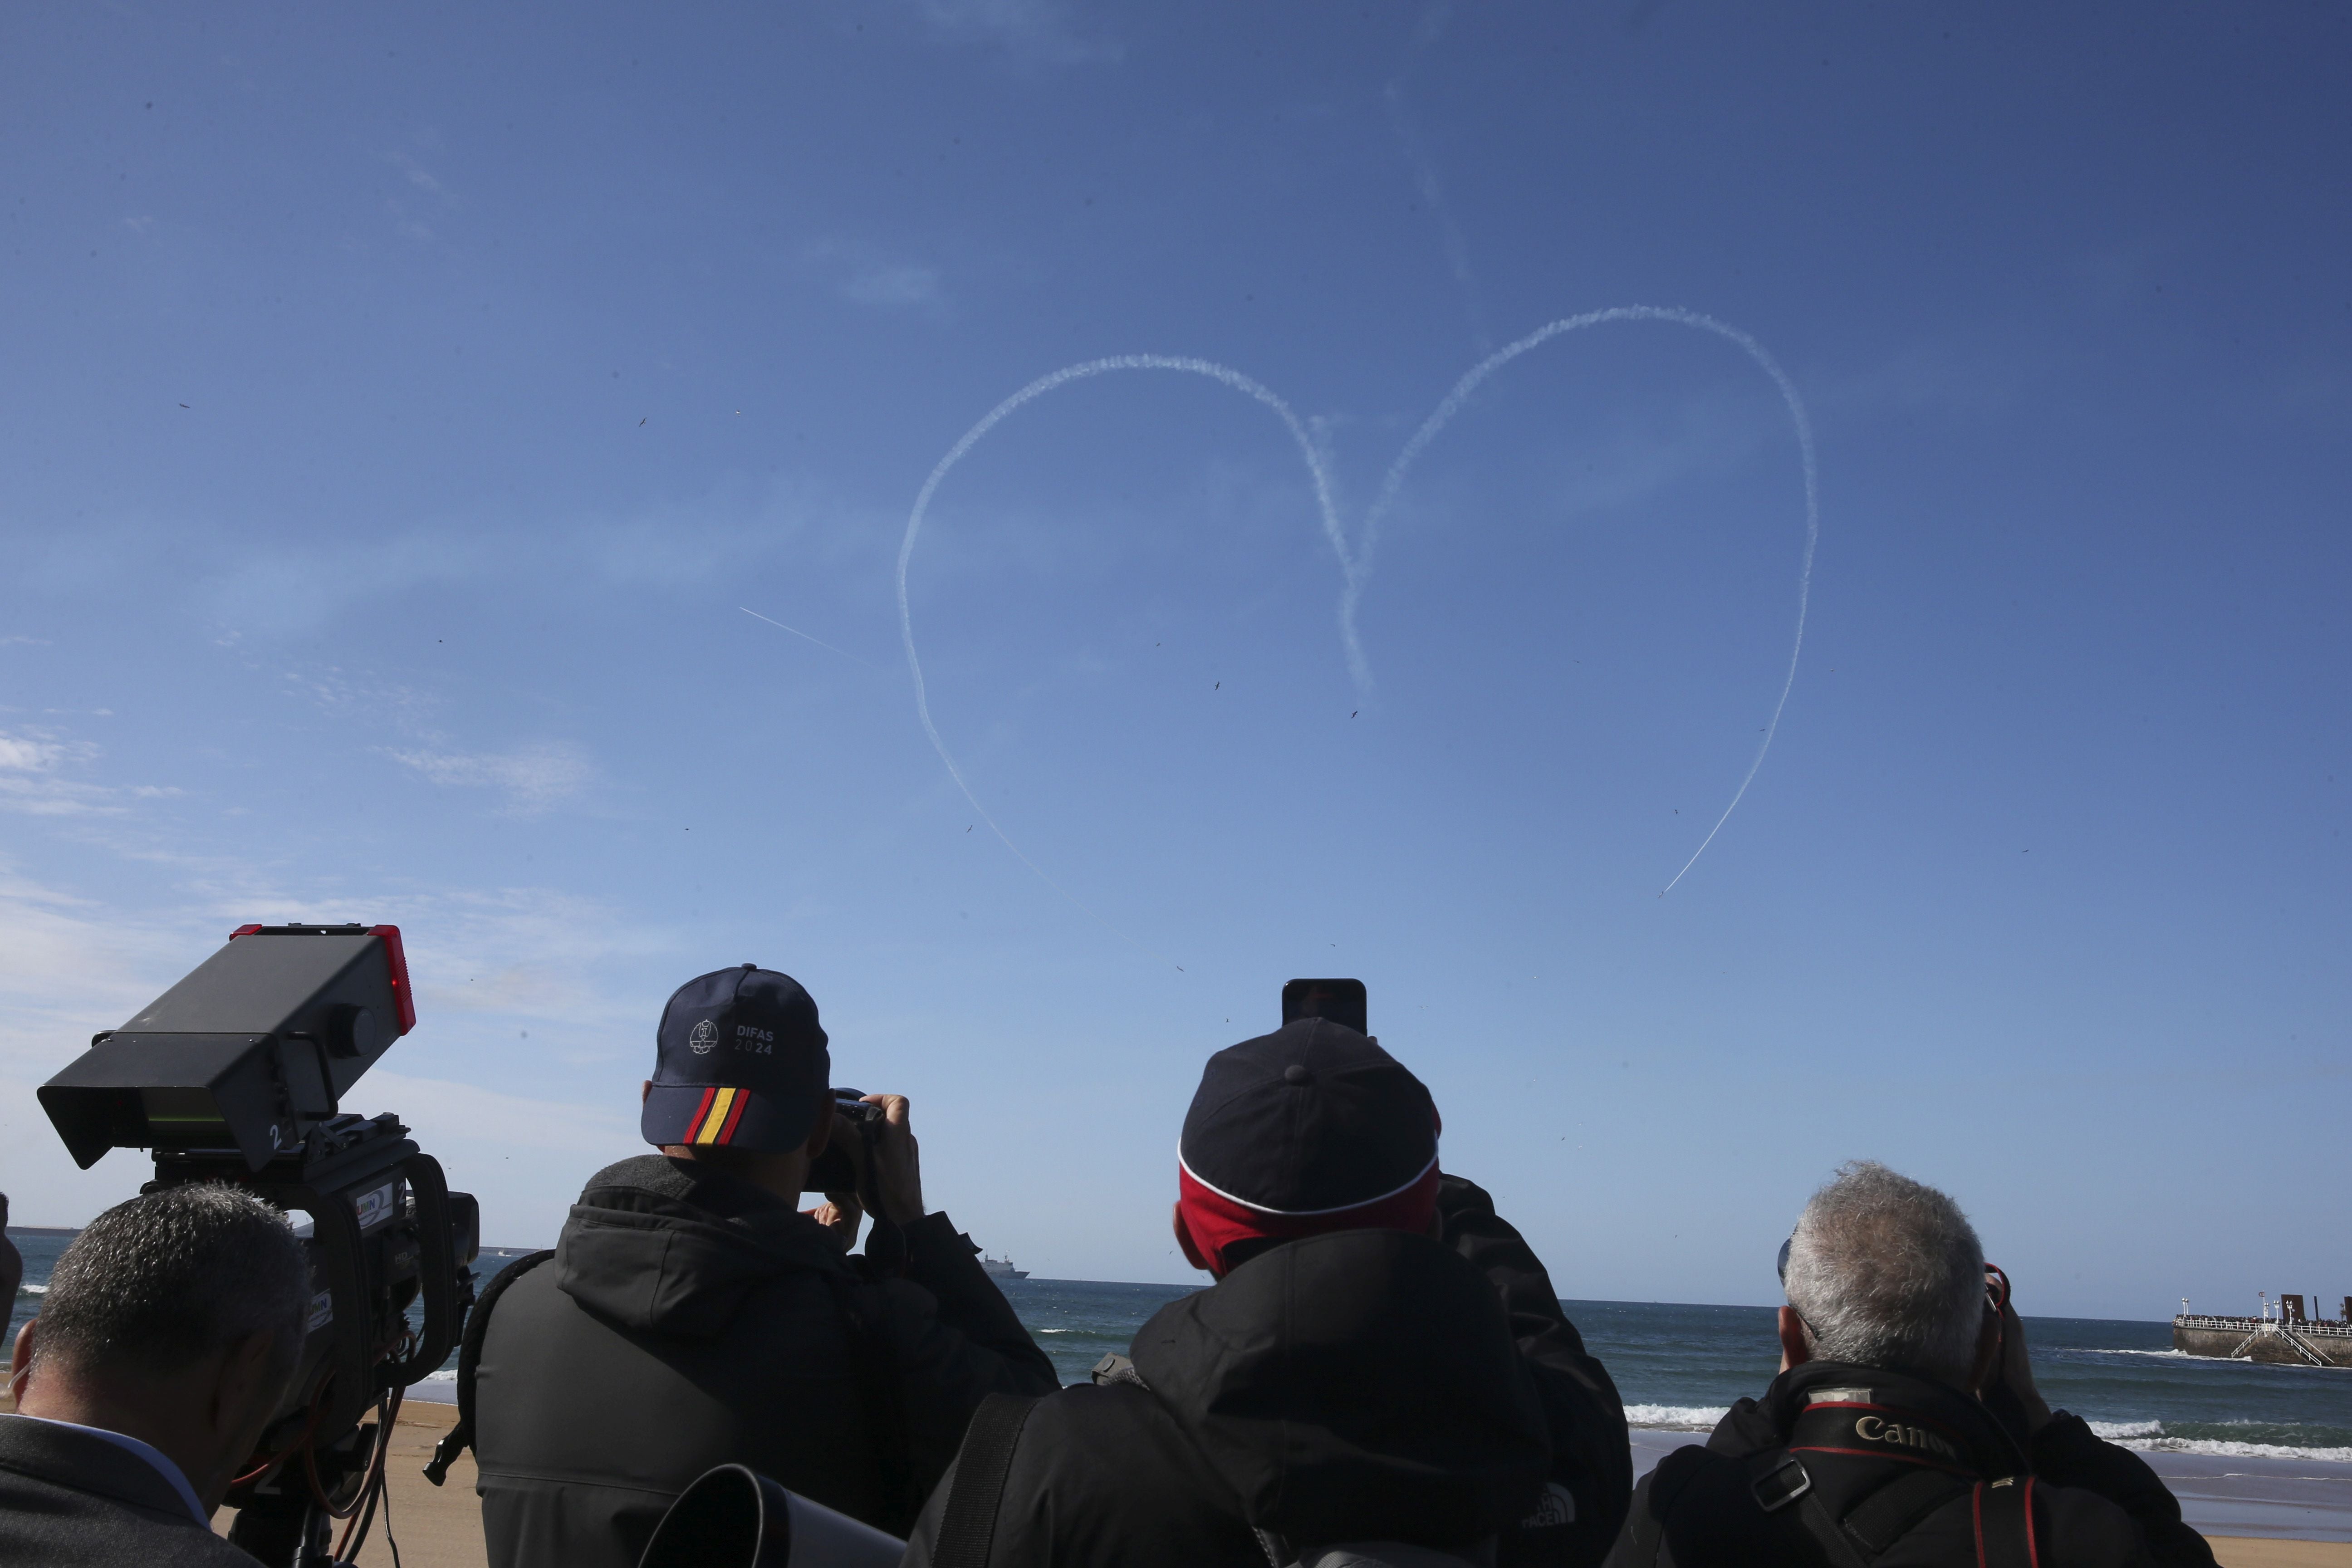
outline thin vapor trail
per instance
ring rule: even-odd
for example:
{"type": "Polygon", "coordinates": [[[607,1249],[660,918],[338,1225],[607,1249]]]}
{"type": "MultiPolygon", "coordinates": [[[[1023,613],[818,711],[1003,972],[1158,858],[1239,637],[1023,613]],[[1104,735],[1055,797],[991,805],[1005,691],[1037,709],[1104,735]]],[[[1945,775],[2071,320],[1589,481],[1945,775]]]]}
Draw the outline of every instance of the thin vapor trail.
{"type": "Polygon", "coordinates": [[[1460,292],[1475,352],[1484,354],[1492,351],[1493,340],[1486,324],[1480,289],[1472,268],[1466,241],[1447,204],[1435,163],[1408,116],[1401,79],[1389,83],[1384,95],[1393,128],[1421,197],[1428,206],[1438,227],[1441,243],[1450,272],[1460,292]]]}
{"type": "Polygon", "coordinates": [[[879,668],[869,661],[774,619],[745,607],[739,606],[744,613],[818,646],[872,668],[879,668]]]}
{"type": "MultiPolygon", "coordinates": [[[[999,404],[964,435],[936,465],[919,493],[910,514],[897,564],[896,584],[904,647],[914,683],[919,715],[924,731],[963,795],[998,838],[1034,874],[1098,923],[1145,952],[1152,952],[1098,914],[1045,871],[1013,842],[977,797],[938,731],[928,706],[927,687],[913,637],[907,582],[909,561],[929,503],[945,477],[998,423],[1031,401],[1069,383],[1122,370],[1171,370],[1206,376],[1240,391],[1273,410],[1285,423],[1310,472],[1323,529],[1347,577],[1353,572],[1326,468],[1317,446],[1288,404],[1262,383],[1221,364],[1195,357],[1137,354],[1108,357],[1068,366],[1036,379],[999,404]]],[[[1360,662],[1351,629],[1342,629],[1353,662],[1360,662]]]]}
{"type": "MultiPolygon", "coordinates": [[[[1819,528],[1818,492],[1814,441],[1806,409],[1790,376],[1753,336],[1709,316],[1677,307],[1629,306],[1601,310],[1556,321],[1500,349],[1464,375],[1399,453],[1366,516],[1355,569],[1346,574],[1341,616],[1344,641],[1351,651],[1359,647],[1354,622],[1363,584],[1369,577],[1380,526],[1393,505],[1411,466],[1463,406],[1477,386],[1506,363],[1551,340],[1582,329],[1615,321],[1664,321],[1717,334],[1738,346],[1774,381],[1788,407],[1801,449],[1804,482],[1806,534],[1801,561],[1796,625],[1786,677],[1758,752],[1727,807],[1689,859],[1659,893],[1662,898],[1687,874],[1740,803],[1769,750],[1792,688],[1801,651],[1819,528]]],[[[1359,680],[1368,684],[1368,675],[1359,670],[1359,680]]]]}

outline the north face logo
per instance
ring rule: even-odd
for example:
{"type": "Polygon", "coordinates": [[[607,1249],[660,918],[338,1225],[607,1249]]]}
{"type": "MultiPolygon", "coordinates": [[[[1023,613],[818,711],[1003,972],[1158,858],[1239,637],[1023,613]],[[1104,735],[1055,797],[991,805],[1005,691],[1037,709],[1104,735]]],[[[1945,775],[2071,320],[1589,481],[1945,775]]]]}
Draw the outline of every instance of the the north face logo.
{"type": "Polygon", "coordinates": [[[1574,1522],[1576,1516],[1575,1500],[1571,1492],[1557,1481],[1549,1484],[1530,1514],[1521,1521],[1519,1527],[1522,1531],[1535,1531],[1564,1527],[1574,1522]]]}
{"type": "Polygon", "coordinates": [[[714,1023],[707,1018],[697,1023],[690,1034],[688,1042],[694,1052],[698,1055],[707,1054],[716,1046],[718,1037],[714,1023]]]}

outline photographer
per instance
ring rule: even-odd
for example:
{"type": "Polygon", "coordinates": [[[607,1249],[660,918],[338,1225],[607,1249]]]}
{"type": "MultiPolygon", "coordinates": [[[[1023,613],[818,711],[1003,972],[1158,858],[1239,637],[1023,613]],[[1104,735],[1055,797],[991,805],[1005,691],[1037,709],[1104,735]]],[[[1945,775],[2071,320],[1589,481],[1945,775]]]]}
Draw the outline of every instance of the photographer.
{"type": "Polygon", "coordinates": [[[1185,1256],[1218,1282],[1159,1311],[1135,1337],[1131,1358],[1106,1358],[1091,1385],[1069,1388],[1024,1410],[992,1402],[918,1522],[905,1562],[913,1568],[1118,1563],[1123,1568],[1260,1568],[1324,1561],[1428,1565],[1591,1564],[1610,1550],[1632,1489],[1626,1424],[1614,1386],[1564,1315],[1542,1265],[1478,1187],[1439,1171],[1437,1112],[1424,1086],[1364,1034],[1312,1016],[1213,1056],[1182,1125],[1174,1231],[1185,1256]]]}
{"type": "Polygon", "coordinates": [[[486,1299],[471,1403],[489,1561],[499,1568],[632,1568],[669,1502],[703,1471],[740,1462],[824,1505],[898,1534],[953,1454],[971,1414],[990,1393],[1042,1394],[1055,1387],[1055,1372],[945,1215],[924,1213],[917,1148],[903,1097],[866,1096],[849,1118],[835,1109],[826,1038],[809,994],[791,977],[745,965],[690,980],[669,999],[658,1027],[656,1072],[645,1088],[641,1132],[661,1153],[627,1159],[592,1176],[547,1263],[517,1262],[486,1299]],[[845,1255],[859,1216],[845,1192],[814,1216],[797,1208],[814,1163],[838,1142],[853,1156],[847,1175],[877,1214],[864,1258],[845,1255]]]}
{"type": "Polygon", "coordinates": [[[193,1184],[160,1191],[109,1209],[79,1236],[57,1263],[40,1316],[19,1331],[10,1368],[18,1413],[0,1417],[0,1563],[254,1565],[250,1556],[212,1533],[209,1520],[286,1392],[302,1345],[310,1289],[305,1254],[281,1215],[253,1196],[222,1184],[193,1184]]]}
{"type": "Polygon", "coordinates": [[[1849,1568],[1877,1560],[1957,1568],[2079,1564],[2211,1566],[2210,1545],[2182,1521],[2177,1500],[2139,1457],[2097,1438],[2078,1416],[2051,1412],[2032,1382],[2021,1326],[1999,1272],[1988,1273],[1976,1233],[1950,1198],[1872,1162],[1845,1165],[1809,1203],[1782,1252],[1781,1373],[1760,1399],[1736,1403],[1705,1445],[1676,1449],[1643,1481],[1611,1567],[1822,1564],[1849,1568]]]}

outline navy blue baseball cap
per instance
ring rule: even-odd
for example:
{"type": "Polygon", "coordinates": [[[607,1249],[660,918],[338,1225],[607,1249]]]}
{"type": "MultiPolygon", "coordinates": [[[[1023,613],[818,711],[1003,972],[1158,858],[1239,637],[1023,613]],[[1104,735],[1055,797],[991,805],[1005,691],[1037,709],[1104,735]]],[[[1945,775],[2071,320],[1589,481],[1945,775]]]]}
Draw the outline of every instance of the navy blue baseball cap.
{"type": "Polygon", "coordinates": [[[829,1045],[814,1000],[793,977],[748,964],[704,974],[677,988],[666,1005],[657,1032],[657,1060],[641,1115],[641,1133],[650,1144],[729,1147],[781,1152],[797,1149],[810,1138],[820,1108],[831,1102],[829,1045]]]}

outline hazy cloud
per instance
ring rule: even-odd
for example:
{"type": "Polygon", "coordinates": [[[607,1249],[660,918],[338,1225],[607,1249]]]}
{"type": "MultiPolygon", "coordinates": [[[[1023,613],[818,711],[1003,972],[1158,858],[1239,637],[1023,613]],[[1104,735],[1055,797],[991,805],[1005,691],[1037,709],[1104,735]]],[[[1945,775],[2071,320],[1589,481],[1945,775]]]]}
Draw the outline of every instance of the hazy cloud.
{"type": "Polygon", "coordinates": [[[1058,0],[913,0],[913,10],[924,30],[934,41],[950,44],[992,44],[1022,58],[1046,64],[1069,65],[1119,59],[1124,52],[1119,45],[1090,28],[1079,27],[1076,8],[1058,0]]]}
{"type": "Polygon", "coordinates": [[[811,272],[830,281],[837,293],[850,301],[878,308],[939,310],[944,303],[941,272],[936,268],[887,253],[872,244],[845,237],[834,237],[809,245],[803,252],[803,266],[811,272]]]}
{"type": "Polygon", "coordinates": [[[17,736],[0,731],[0,770],[39,771],[54,767],[63,755],[64,748],[56,742],[29,736],[17,736]]]}
{"type": "Polygon", "coordinates": [[[575,1104],[513,1095],[446,1079],[416,1078],[376,1068],[367,1079],[372,1097],[399,1106],[399,1114],[423,1146],[445,1151],[453,1144],[485,1143],[500,1147],[600,1153],[611,1158],[642,1150],[635,1116],[615,1107],[575,1104]]]}
{"type": "Polygon", "coordinates": [[[121,812],[127,801],[164,796],[177,792],[156,786],[109,786],[64,776],[63,770],[71,764],[85,764],[96,759],[99,749],[88,743],[64,741],[47,731],[29,730],[16,731],[0,731],[0,809],[33,816],[68,816],[121,812]]]}
{"type": "Polygon", "coordinates": [[[385,753],[437,784],[463,787],[485,787],[505,791],[511,809],[526,814],[540,811],[577,794],[593,778],[594,768],[584,750],[567,742],[539,742],[504,752],[459,753],[431,751],[389,751],[385,753]]]}
{"type": "Polygon", "coordinates": [[[934,304],[940,300],[940,274],[932,268],[901,264],[874,268],[857,274],[840,286],[843,295],[855,302],[880,306],[919,306],[934,304]]]}

